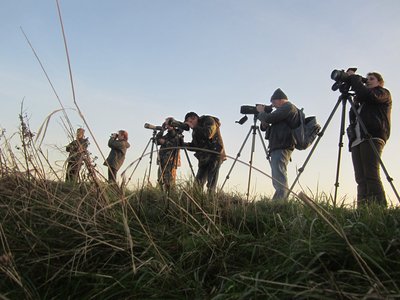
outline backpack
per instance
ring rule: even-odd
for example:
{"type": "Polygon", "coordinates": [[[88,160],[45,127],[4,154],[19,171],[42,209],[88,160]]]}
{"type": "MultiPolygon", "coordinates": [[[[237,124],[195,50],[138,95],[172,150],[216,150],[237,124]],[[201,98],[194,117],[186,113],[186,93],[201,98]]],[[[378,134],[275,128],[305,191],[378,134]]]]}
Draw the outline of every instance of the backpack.
{"type": "Polygon", "coordinates": [[[302,108],[301,110],[298,109],[299,116],[300,120],[300,125],[296,128],[292,129],[292,134],[295,141],[295,148],[299,150],[304,150],[308,148],[313,142],[320,131],[321,127],[318,123],[315,116],[311,116],[306,118],[302,108]]]}

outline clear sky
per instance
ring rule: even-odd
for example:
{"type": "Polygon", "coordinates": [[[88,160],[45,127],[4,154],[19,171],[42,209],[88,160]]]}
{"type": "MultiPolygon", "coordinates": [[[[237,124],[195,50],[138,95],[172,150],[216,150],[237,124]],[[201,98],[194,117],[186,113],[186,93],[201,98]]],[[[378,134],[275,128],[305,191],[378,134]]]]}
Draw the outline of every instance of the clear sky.
{"type": "MultiPolygon", "coordinates": [[[[321,125],[325,124],[340,94],[332,91],[331,70],[356,66],[362,76],[371,71],[378,71],[383,75],[386,87],[391,91],[393,100],[392,121],[392,134],[384,150],[383,159],[396,187],[400,188],[400,163],[398,158],[400,129],[398,98],[400,94],[399,76],[400,22],[400,0],[342,0],[332,1],[310,0],[299,1],[235,0],[121,0],[114,1],[96,0],[60,0],[60,4],[71,62],[77,101],[104,155],[108,154],[107,140],[111,133],[123,128],[129,132],[130,148],[123,168],[140,156],[153,132],[143,127],[146,122],[160,126],[165,117],[171,116],[181,120],[188,111],[218,116],[222,123],[221,129],[228,155],[235,157],[252,124],[251,120],[241,126],[234,122],[241,117],[240,106],[267,103],[274,90],[279,86],[298,107],[304,107],[306,115],[316,115],[321,125]]],[[[46,78],[20,30],[21,26],[37,52],[64,106],[74,108],[66,58],[55,0],[0,0],[0,97],[1,101],[0,126],[6,129],[8,137],[18,130],[18,117],[22,100],[33,131],[37,131],[47,116],[60,106],[46,78]]],[[[333,194],[335,180],[341,112],[340,106],[301,177],[295,191],[305,189],[309,194],[324,193],[333,194]]],[[[43,146],[60,170],[65,157],[64,146],[70,141],[63,126],[62,114],[53,115],[43,146]]],[[[357,194],[350,154],[347,149],[347,137],[344,137],[340,175],[339,197],[351,202],[357,194]]],[[[248,167],[237,163],[225,186],[225,190],[246,193],[248,167]]],[[[251,186],[252,195],[272,195],[273,190],[270,179],[254,171],[251,186]]],[[[270,175],[270,168],[260,141],[257,136],[253,165],[270,175]]],[[[295,178],[296,168],[302,166],[308,150],[294,152],[289,168],[289,183],[295,178]]],[[[131,179],[134,184],[142,181],[150,160],[146,155],[131,179]]],[[[68,115],[75,127],[85,125],[75,110],[68,109],[68,115]]],[[[224,182],[232,161],[227,160],[221,169],[219,183],[224,182]]],[[[242,152],[240,159],[249,162],[251,143],[249,139],[242,152]]],[[[383,173],[382,177],[389,200],[398,203],[383,173]]],[[[184,162],[179,172],[179,178],[186,178],[191,174],[184,158],[184,162]]],[[[92,154],[102,157],[90,136],[92,154]]],[[[104,172],[102,158],[98,158],[99,168],[104,172]]],[[[190,154],[193,165],[197,170],[197,160],[190,154]]],[[[185,140],[190,141],[190,133],[185,133],[185,140]]]]}

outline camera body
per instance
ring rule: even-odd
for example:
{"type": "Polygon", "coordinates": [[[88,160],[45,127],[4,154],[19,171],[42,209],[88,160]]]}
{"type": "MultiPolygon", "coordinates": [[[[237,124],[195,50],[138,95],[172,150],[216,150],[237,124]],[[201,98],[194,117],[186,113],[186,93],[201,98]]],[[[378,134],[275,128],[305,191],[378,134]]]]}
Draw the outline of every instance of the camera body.
{"type": "MultiPolygon", "coordinates": [[[[247,105],[242,105],[240,109],[240,113],[243,114],[251,114],[256,115],[259,113],[256,108],[257,104],[253,106],[247,105]]],[[[264,112],[269,113],[271,113],[273,108],[272,105],[266,105],[264,108],[264,112]]]]}
{"type": "Polygon", "coordinates": [[[176,120],[173,118],[169,118],[167,124],[168,125],[175,128],[176,129],[180,130],[189,131],[190,128],[189,125],[183,122],[176,120]]]}
{"type": "MultiPolygon", "coordinates": [[[[339,89],[341,93],[342,92],[346,92],[349,91],[351,87],[350,84],[349,79],[350,75],[346,72],[351,71],[356,72],[357,68],[353,67],[355,68],[349,68],[346,70],[348,71],[334,69],[331,74],[331,79],[335,81],[335,82],[332,86],[332,90],[335,91],[339,89]]],[[[365,83],[367,82],[367,78],[361,77],[362,82],[365,83]]]]}
{"type": "Polygon", "coordinates": [[[113,139],[117,139],[118,135],[118,133],[111,133],[111,138],[113,139]]]}

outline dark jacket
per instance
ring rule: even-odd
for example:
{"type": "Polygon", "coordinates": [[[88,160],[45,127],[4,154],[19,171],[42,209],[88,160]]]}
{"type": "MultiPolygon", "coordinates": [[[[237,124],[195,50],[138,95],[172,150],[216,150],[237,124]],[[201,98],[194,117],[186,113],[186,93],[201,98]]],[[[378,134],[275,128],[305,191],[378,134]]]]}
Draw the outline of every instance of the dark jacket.
{"type": "Polygon", "coordinates": [[[117,140],[111,137],[108,142],[108,146],[112,149],[111,150],[104,164],[106,166],[108,162],[109,167],[118,171],[122,165],[125,159],[125,155],[127,150],[130,146],[130,145],[127,141],[123,140],[117,140]]]}
{"type": "Polygon", "coordinates": [[[67,161],[70,163],[75,163],[83,160],[83,158],[86,153],[89,143],[87,138],[83,138],[81,139],[72,141],[69,145],[66,146],[66,151],[70,153],[69,154],[67,161]]]}
{"type": "Polygon", "coordinates": [[[193,128],[192,137],[192,141],[186,145],[189,147],[194,147],[213,151],[218,153],[212,153],[204,151],[196,150],[195,157],[200,161],[204,160],[217,159],[221,161],[225,161],[226,157],[224,146],[222,138],[220,131],[220,122],[218,118],[211,116],[204,115],[199,117],[197,126],[193,128]]]}
{"type": "MultiPolygon", "coordinates": [[[[356,95],[354,101],[357,108],[362,104],[362,108],[360,114],[361,119],[371,137],[380,138],[385,141],[389,138],[391,127],[391,115],[392,101],[390,91],[383,87],[367,88],[362,81],[362,77],[358,75],[351,75],[350,80],[351,86],[356,95]]],[[[351,108],[350,113],[350,124],[355,124],[357,120],[354,112],[351,108]]],[[[361,129],[361,137],[366,139],[367,134],[361,129]]]]}
{"type": "Polygon", "coordinates": [[[284,149],[294,149],[295,145],[294,140],[292,133],[292,129],[298,127],[300,122],[298,112],[298,110],[295,105],[288,101],[283,105],[270,113],[264,112],[259,113],[257,117],[261,121],[268,124],[271,124],[270,128],[269,137],[269,150],[284,149]]]}

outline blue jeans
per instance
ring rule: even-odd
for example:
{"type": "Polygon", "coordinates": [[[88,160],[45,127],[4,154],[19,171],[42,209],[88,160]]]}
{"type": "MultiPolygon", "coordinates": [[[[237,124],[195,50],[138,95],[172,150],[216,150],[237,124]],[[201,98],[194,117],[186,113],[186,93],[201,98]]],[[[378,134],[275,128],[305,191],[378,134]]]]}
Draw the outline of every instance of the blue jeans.
{"type": "Polygon", "coordinates": [[[288,187],[287,172],[287,166],[290,160],[293,150],[289,149],[277,149],[270,152],[270,160],[272,180],[273,187],[275,188],[275,192],[273,196],[272,200],[287,199],[289,191],[288,187]]]}

